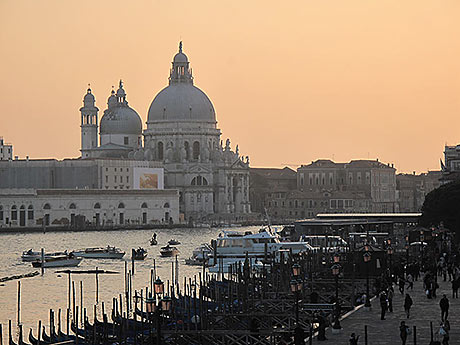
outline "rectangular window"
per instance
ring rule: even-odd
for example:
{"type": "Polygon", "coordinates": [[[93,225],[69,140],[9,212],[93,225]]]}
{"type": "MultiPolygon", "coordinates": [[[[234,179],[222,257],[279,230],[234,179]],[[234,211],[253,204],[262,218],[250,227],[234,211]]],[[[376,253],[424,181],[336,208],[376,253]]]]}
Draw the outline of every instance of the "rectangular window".
{"type": "Polygon", "coordinates": [[[126,176],[126,183],[129,183],[129,176],[126,176]]]}
{"type": "Polygon", "coordinates": [[[120,176],[120,183],[123,183],[123,176],[120,176]]]}
{"type": "Polygon", "coordinates": [[[337,208],[337,200],[330,200],[330,205],[332,206],[329,206],[333,209],[337,208]]]}
{"type": "Polygon", "coordinates": [[[108,168],[106,168],[106,173],[108,170],[108,168]]]}
{"type": "Polygon", "coordinates": [[[108,183],[108,175],[106,175],[105,178],[105,182],[108,183]]]}
{"type": "Polygon", "coordinates": [[[0,210],[0,221],[3,221],[3,210],[0,210]]]}
{"type": "Polygon", "coordinates": [[[12,210],[11,213],[11,220],[17,220],[17,210],[12,210]]]}
{"type": "Polygon", "coordinates": [[[338,201],[337,199],[337,207],[339,208],[343,208],[344,206],[344,200],[339,199],[338,201]]]}
{"type": "Polygon", "coordinates": [[[117,183],[117,176],[114,176],[114,182],[117,183]]]}
{"type": "Polygon", "coordinates": [[[114,168],[115,173],[117,170],[117,168],[114,168]]]}
{"type": "Polygon", "coordinates": [[[120,168],[120,172],[124,171],[123,170],[123,168],[120,168]]]}
{"type": "Polygon", "coordinates": [[[124,137],[124,145],[128,145],[129,143],[129,138],[128,137],[124,137]]]}

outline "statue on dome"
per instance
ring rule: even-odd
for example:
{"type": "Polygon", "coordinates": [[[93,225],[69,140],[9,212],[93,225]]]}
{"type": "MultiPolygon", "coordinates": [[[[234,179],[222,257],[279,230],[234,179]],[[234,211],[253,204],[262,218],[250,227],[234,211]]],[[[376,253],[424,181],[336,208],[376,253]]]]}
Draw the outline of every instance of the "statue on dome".
{"type": "Polygon", "coordinates": [[[231,150],[230,144],[230,140],[228,137],[226,141],[225,151],[227,151],[231,150]]]}

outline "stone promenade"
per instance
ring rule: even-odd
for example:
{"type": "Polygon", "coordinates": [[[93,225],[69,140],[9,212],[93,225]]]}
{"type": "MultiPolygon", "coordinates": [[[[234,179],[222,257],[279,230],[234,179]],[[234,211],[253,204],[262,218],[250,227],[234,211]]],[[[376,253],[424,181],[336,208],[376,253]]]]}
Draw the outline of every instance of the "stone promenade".
{"type": "MultiPolygon", "coordinates": [[[[425,294],[422,281],[418,281],[414,282],[414,289],[408,291],[414,303],[411,309],[411,317],[407,319],[403,308],[404,300],[404,295],[400,294],[396,285],[393,303],[393,313],[386,313],[386,320],[380,320],[380,307],[379,300],[375,299],[372,304],[372,308],[369,312],[363,308],[356,311],[344,319],[341,323],[343,329],[341,333],[337,334],[332,334],[330,327],[327,332],[327,341],[319,341],[314,338],[314,343],[332,344],[343,345],[349,344],[349,338],[352,331],[360,335],[359,344],[365,345],[364,332],[364,326],[368,325],[368,345],[385,345],[389,344],[394,345],[401,344],[399,333],[399,329],[400,321],[406,321],[406,325],[411,326],[411,330],[415,324],[417,330],[416,335],[417,339],[416,344],[428,345],[430,342],[430,321],[433,321],[433,329],[435,336],[435,340],[440,338],[438,334],[441,316],[439,302],[444,292],[447,296],[450,303],[449,314],[449,319],[451,327],[449,344],[460,344],[460,299],[452,299],[451,283],[442,281],[438,276],[438,283],[440,287],[437,291],[437,299],[428,299],[425,294]]],[[[407,344],[414,344],[413,333],[408,338],[407,344]]]]}

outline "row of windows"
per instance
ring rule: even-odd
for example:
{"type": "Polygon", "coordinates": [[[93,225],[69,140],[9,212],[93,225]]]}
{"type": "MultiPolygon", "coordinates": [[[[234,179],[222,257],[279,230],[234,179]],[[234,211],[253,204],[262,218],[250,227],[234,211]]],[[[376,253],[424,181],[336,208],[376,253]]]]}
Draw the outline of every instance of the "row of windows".
{"type": "MultiPolygon", "coordinates": [[[[122,172],[124,171],[122,167],[119,168],[114,167],[116,168],[113,168],[116,173],[118,168],[120,170],[117,171],[122,172]]],[[[128,172],[129,172],[129,168],[125,168],[125,171],[128,172]]],[[[109,168],[106,168],[106,172],[110,171],[109,170],[109,168]]]]}
{"type": "MultiPolygon", "coordinates": [[[[119,180],[119,183],[125,183],[123,182],[124,180],[122,175],[118,176],[115,175],[114,178],[114,183],[118,183],[119,180]]],[[[109,177],[107,174],[105,177],[105,182],[108,183],[109,183],[109,177]]],[[[129,183],[129,176],[126,176],[125,179],[126,183],[129,183]]]]}
{"type": "MultiPolygon", "coordinates": [[[[102,205],[98,202],[96,202],[93,207],[95,209],[100,209],[102,205]]],[[[49,203],[46,203],[43,207],[43,209],[48,210],[52,209],[49,203]]],[[[76,209],[77,207],[78,206],[74,203],[69,204],[69,209],[76,209]]],[[[14,206],[11,206],[11,212],[17,212],[18,209],[16,205],[12,205],[14,206]]],[[[118,204],[118,208],[125,208],[125,204],[122,202],[118,204]]],[[[145,202],[141,204],[141,208],[148,208],[148,204],[145,202]]],[[[27,209],[33,212],[34,209],[32,205],[29,205],[27,209]]],[[[165,208],[169,208],[170,204],[166,202],[163,206],[165,208]]],[[[25,210],[26,209],[24,205],[21,205],[19,209],[21,210],[25,210]]],[[[3,212],[3,207],[4,206],[0,205],[0,212],[3,212]]]]}
{"type": "MultiPolygon", "coordinates": [[[[197,161],[200,155],[200,144],[198,141],[194,141],[192,145],[192,159],[197,161]]],[[[163,161],[164,157],[164,146],[163,142],[159,141],[157,145],[158,159],[163,161]]],[[[184,144],[185,151],[187,160],[190,159],[190,145],[188,141],[185,141],[184,144]]],[[[174,146],[172,142],[168,144],[172,147],[174,146]]]]}

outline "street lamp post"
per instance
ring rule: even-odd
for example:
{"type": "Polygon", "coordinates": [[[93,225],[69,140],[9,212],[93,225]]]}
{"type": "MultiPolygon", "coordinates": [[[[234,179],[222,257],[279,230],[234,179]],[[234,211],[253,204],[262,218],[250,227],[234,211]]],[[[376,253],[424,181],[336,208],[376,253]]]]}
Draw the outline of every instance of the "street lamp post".
{"type": "MultiPolygon", "coordinates": [[[[369,251],[366,250],[366,251],[363,256],[363,259],[365,263],[366,269],[366,296],[365,307],[369,309],[371,308],[370,298],[369,293],[369,264],[371,259],[371,255],[369,251]]],[[[366,247],[365,245],[365,250],[366,248],[368,249],[367,245],[366,247]]]]}
{"type": "MultiPolygon", "coordinates": [[[[161,345],[161,322],[160,317],[161,319],[161,313],[162,303],[158,303],[156,307],[156,322],[157,334],[156,338],[157,341],[157,345],[161,345]]],[[[164,284],[159,277],[154,281],[154,287],[155,295],[158,296],[163,295],[164,291],[164,284]]]]}
{"type": "Polygon", "coordinates": [[[342,328],[340,322],[339,318],[340,314],[340,304],[339,297],[338,282],[340,271],[340,265],[338,264],[338,260],[336,261],[334,256],[334,262],[337,262],[331,267],[332,271],[333,276],[334,274],[335,280],[335,299],[336,303],[335,314],[333,329],[334,330],[339,330],[342,328]]]}
{"type": "Polygon", "coordinates": [[[303,286],[303,282],[299,279],[300,277],[300,267],[297,263],[292,266],[292,272],[293,278],[290,283],[291,289],[291,290],[294,294],[295,298],[295,306],[296,322],[296,326],[300,325],[299,324],[299,295],[301,291],[303,286]]]}
{"type": "Polygon", "coordinates": [[[392,256],[394,252],[394,251],[390,244],[387,249],[387,252],[389,260],[389,273],[391,283],[393,281],[392,276],[392,256]]]}

